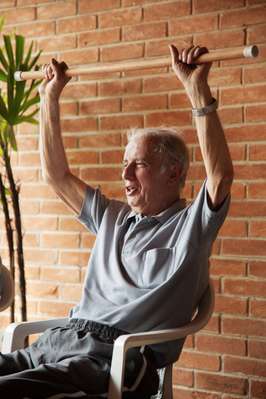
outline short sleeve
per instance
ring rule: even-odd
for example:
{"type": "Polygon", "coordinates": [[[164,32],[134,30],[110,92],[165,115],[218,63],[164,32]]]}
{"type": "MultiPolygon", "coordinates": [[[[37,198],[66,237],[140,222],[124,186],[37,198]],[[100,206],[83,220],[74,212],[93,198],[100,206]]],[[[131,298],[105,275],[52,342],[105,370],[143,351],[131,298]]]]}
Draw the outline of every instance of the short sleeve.
{"type": "Polygon", "coordinates": [[[210,208],[208,201],[208,194],[207,189],[206,180],[205,180],[196,198],[192,204],[191,203],[190,211],[193,221],[195,222],[193,227],[196,228],[200,228],[203,238],[207,238],[213,241],[216,237],[227,215],[229,209],[230,203],[230,195],[229,193],[223,202],[219,207],[217,211],[210,208]]]}
{"type": "Polygon", "coordinates": [[[99,189],[94,189],[88,186],[86,190],[86,193],[84,201],[82,205],[81,211],[77,218],[80,222],[86,226],[91,232],[97,234],[98,231],[101,224],[104,213],[108,206],[111,201],[103,195],[99,189]]]}

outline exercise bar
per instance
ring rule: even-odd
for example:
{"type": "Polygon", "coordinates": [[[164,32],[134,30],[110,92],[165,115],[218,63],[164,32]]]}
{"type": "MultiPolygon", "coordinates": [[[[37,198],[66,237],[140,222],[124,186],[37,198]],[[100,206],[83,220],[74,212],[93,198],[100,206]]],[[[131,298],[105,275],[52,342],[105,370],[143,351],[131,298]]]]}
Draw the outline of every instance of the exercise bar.
{"type": "MultiPolygon", "coordinates": [[[[109,73],[114,72],[147,69],[158,67],[171,66],[171,57],[163,57],[165,58],[160,58],[135,61],[127,61],[115,63],[104,63],[84,68],[66,69],[66,75],[70,77],[81,75],[99,73],[109,73]]],[[[227,49],[219,50],[204,54],[198,57],[195,64],[202,64],[215,61],[230,60],[240,58],[252,58],[257,57],[259,51],[256,45],[246,46],[238,48],[227,49]]],[[[40,71],[29,71],[25,72],[21,71],[16,71],[14,77],[16,81],[19,81],[31,79],[40,79],[44,78],[44,72],[39,70],[40,71]]]]}

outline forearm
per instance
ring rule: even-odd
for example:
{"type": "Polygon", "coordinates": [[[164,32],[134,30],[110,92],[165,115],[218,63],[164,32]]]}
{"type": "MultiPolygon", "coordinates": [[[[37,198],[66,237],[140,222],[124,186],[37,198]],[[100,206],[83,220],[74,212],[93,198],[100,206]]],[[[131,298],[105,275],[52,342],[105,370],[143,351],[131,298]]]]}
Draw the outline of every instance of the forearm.
{"type": "MultiPolygon", "coordinates": [[[[231,157],[219,117],[216,111],[214,111],[204,116],[195,117],[196,128],[200,147],[207,175],[208,192],[214,205],[219,204],[229,190],[232,182],[233,174],[233,169],[231,157]]],[[[212,95],[209,87],[207,84],[202,87],[198,87],[198,86],[188,89],[188,94],[193,108],[201,108],[208,105],[212,102],[212,95]]]]}
{"type": "Polygon", "coordinates": [[[61,132],[60,117],[59,100],[45,95],[41,95],[40,118],[40,151],[42,174],[44,179],[49,182],[62,180],[65,175],[69,172],[68,164],[63,144],[61,132]]]}

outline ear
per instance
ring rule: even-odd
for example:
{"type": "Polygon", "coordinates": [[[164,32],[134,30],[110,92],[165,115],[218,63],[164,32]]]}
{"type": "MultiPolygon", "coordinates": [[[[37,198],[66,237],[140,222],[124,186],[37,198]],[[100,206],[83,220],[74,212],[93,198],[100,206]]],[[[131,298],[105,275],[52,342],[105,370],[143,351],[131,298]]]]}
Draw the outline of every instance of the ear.
{"type": "Polygon", "coordinates": [[[170,165],[169,170],[169,175],[168,173],[169,178],[169,182],[170,184],[174,184],[176,185],[179,179],[180,175],[180,167],[178,162],[175,163],[170,165]]]}

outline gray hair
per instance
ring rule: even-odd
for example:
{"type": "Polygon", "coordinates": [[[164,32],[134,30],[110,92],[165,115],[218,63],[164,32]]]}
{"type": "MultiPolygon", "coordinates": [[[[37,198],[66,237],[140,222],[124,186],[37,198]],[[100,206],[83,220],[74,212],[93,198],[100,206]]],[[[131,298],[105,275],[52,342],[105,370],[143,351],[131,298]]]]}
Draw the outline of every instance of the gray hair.
{"type": "Polygon", "coordinates": [[[159,128],[134,128],[129,131],[127,135],[128,143],[133,142],[141,137],[141,138],[150,139],[153,141],[154,151],[162,155],[162,170],[177,162],[179,163],[180,169],[179,190],[184,187],[188,169],[189,167],[189,154],[188,149],[186,145],[181,137],[179,132],[173,128],[166,128],[163,127],[159,128]]]}

